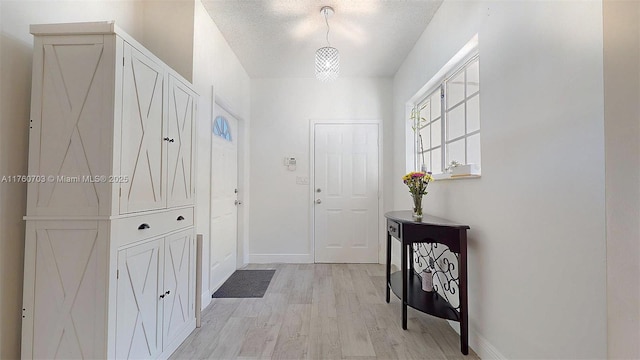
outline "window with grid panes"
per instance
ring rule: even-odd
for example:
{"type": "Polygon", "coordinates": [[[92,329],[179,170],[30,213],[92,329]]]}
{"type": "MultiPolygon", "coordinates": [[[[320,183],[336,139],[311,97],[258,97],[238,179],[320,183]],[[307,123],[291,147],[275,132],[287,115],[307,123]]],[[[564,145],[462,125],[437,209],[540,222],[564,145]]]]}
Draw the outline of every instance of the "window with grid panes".
{"type": "Polygon", "coordinates": [[[414,108],[416,132],[417,167],[421,168],[424,163],[427,169],[435,174],[442,173],[447,166],[453,161],[463,164],[475,164],[479,166],[481,162],[480,149],[480,134],[479,101],[480,94],[479,81],[479,60],[477,55],[449,75],[420,102],[414,108]]]}

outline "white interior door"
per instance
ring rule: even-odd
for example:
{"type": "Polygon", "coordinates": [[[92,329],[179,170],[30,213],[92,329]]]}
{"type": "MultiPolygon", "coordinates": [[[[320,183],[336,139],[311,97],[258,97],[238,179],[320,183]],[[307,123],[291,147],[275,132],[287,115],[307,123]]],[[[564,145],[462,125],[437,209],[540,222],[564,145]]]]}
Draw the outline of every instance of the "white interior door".
{"type": "Polygon", "coordinates": [[[366,263],[378,263],[378,128],[378,124],[316,124],[314,130],[314,187],[315,191],[314,218],[315,262],[366,263]]]}
{"type": "Polygon", "coordinates": [[[237,237],[237,177],[238,169],[237,165],[238,121],[226,110],[216,104],[214,109],[215,117],[212,124],[211,185],[211,235],[210,258],[210,289],[215,291],[236,269],[237,237]]]}

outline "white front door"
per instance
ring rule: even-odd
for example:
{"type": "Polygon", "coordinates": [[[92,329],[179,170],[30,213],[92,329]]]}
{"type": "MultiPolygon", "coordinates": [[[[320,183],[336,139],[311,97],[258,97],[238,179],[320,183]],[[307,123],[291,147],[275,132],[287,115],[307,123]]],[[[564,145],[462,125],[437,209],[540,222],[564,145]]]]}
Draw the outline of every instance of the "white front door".
{"type": "Polygon", "coordinates": [[[233,116],[224,109],[216,104],[215,109],[215,116],[212,124],[211,183],[211,233],[210,256],[210,279],[209,288],[213,291],[219,287],[236,269],[237,239],[237,164],[238,122],[233,116]]]}
{"type": "Polygon", "coordinates": [[[316,124],[314,130],[314,191],[315,197],[314,218],[315,262],[364,263],[378,263],[378,124],[364,123],[362,124],[316,124]]]}

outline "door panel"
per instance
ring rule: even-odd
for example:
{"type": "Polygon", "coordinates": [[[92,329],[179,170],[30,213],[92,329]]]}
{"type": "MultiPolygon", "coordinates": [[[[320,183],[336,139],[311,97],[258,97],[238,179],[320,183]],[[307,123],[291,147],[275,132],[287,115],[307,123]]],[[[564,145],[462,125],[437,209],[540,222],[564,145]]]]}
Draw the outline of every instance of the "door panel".
{"type": "Polygon", "coordinates": [[[314,211],[315,262],[378,263],[378,128],[378,124],[315,124],[314,164],[314,181],[316,200],[314,211]]]}
{"type": "Polygon", "coordinates": [[[119,275],[117,285],[116,344],[116,358],[120,359],[137,358],[155,358],[162,350],[162,334],[161,330],[162,318],[162,300],[159,295],[165,294],[162,287],[163,253],[163,239],[159,239],[136,246],[118,252],[118,267],[119,275]]]}
{"type": "MultiPolygon", "coordinates": [[[[108,121],[110,114],[108,108],[104,106],[104,100],[109,88],[107,77],[109,67],[114,65],[104,54],[103,37],[88,37],[84,43],[69,40],[68,44],[60,43],[43,45],[42,53],[42,91],[37,97],[42,99],[31,133],[32,149],[29,174],[70,178],[110,174],[109,157],[102,154],[102,149],[108,141],[111,125],[108,121]]],[[[109,184],[82,182],[45,181],[29,183],[30,193],[29,205],[30,211],[42,214],[95,215],[108,213],[108,198],[109,184]]]]}
{"type": "Polygon", "coordinates": [[[167,146],[168,166],[168,178],[167,203],[168,207],[192,204],[195,188],[194,167],[194,152],[195,138],[194,127],[196,112],[196,94],[178,80],[169,75],[169,84],[168,125],[167,136],[170,140],[167,146]]]}
{"type": "Polygon", "coordinates": [[[217,289],[236,269],[237,239],[237,207],[235,203],[238,198],[236,193],[237,185],[237,161],[238,121],[228,112],[216,105],[215,110],[216,117],[212,125],[211,186],[211,236],[210,259],[210,289],[217,289]]]}
{"type": "Polygon", "coordinates": [[[124,53],[125,61],[123,82],[122,117],[122,140],[121,167],[122,175],[127,176],[129,181],[121,184],[120,213],[128,213],[138,211],[164,208],[166,204],[164,185],[166,177],[166,170],[163,166],[164,147],[167,142],[163,140],[164,136],[163,111],[164,72],[162,67],[125,43],[124,53]]]}
{"type": "Polygon", "coordinates": [[[33,276],[31,284],[33,291],[32,324],[23,323],[23,328],[31,327],[33,332],[33,343],[22,349],[24,357],[42,359],[99,358],[106,346],[104,322],[106,318],[106,289],[105,268],[106,240],[99,230],[99,223],[95,221],[43,221],[27,228],[27,247],[35,250],[27,253],[27,262],[33,264],[34,268],[26,270],[25,276],[33,276]]]}
{"type": "Polygon", "coordinates": [[[164,314],[163,321],[164,346],[166,347],[185,327],[193,316],[192,310],[195,305],[194,298],[194,294],[191,288],[192,280],[190,277],[193,266],[193,231],[192,229],[170,236],[165,239],[164,268],[164,287],[165,295],[163,299],[164,314]]]}

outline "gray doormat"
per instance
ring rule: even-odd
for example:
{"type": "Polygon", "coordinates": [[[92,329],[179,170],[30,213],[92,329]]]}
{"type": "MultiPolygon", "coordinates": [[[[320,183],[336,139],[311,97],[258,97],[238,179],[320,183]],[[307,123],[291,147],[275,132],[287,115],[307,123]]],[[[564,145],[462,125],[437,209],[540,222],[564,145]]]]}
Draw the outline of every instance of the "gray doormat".
{"type": "Polygon", "coordinates": [[[212,298],[262,298],[265,293],[276,270],[236,270],[212,296],[212,298]]]}

